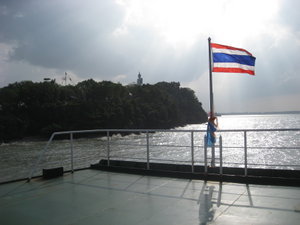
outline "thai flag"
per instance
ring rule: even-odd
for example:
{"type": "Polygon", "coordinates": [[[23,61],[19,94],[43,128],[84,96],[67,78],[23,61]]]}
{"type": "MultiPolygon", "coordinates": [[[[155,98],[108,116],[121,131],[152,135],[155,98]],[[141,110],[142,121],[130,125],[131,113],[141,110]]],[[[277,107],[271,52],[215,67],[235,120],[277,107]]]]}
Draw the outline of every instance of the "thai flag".
{"type": "Polygon", "coordinates": [[[211,43],[211,47],[213,59],[213,68],[212,72],[238,73],[246,73],[251,75],[255,75],[254,69],[255,63],[255,59],[256,59],[252,54],[245,50],[244,49],[227,46],[214,43],[211,43]]]}

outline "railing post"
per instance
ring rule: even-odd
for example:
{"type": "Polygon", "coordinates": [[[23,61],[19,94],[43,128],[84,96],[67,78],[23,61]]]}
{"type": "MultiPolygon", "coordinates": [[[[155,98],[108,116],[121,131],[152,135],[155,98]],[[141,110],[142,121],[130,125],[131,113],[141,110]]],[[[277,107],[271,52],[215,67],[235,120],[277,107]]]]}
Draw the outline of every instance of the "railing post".
{"type": "Polygon", "coordinates": [[[215,144],[213,144],[211,148],[211,155],[212,157],[211,162],[211,166],[214,167],[215,167],[215,144]]]}
{"type": "Polygon", "coordinates": [[[220,175],[223,175],[223,162],[222,147],[222,136],[220,136],[219,139],[219,143],[220,157],[220,175]]]}
{"type": "Polygon", "coordinates": [[[207,163],[207,137],[205,134],[204,139],[204,170],[206,174],[208,172],[207,163]]]}
{"type": "Polygon", "coordinates": [[[74,164],[73,159],[73,134],[71,131],[70,136],[70,145],[71,149],[70,147],[71,155],[71,171],[73,174],[74,170],[73,164],[74,166],[73,162],[74,164]]]}
{"type": "Polygon", "coordinates": [[[150,158],[149,147],[149,133],[147,130],[146,135],[147,149],[147,170],[151,169],[150,168],[149,159],[150,161],[149,156],[150,158]]]}
{"type": "Polygon", "coordinates": [[[193,174],[194,172],[194,133],[195,132],[191,131],[191,168],[193,174]]]}
{"type": "Polygon", "coordinates": [[[107,166],[110,166],[110,140],[109,131],[107,131],[107,166]]]}
{"type": "Polygon", "coordinates": [[[27,180],[29,183],[31,179],[35,172],[36,168],[39,164],[43,157],[45,153],[48,149],[48,147],[52,141],[55,135],[56,135],[55,131],[51,136],[47,143],[42,152],[39,156],[36,162],[31,169],[31,170],[27,179],[27,180]]]}
{"type": "Polygon", "coordinates": [[[244,131],[244,158],[245,170],[245,174],[243,175],[247,176],[248,175],[247,170],[247,165],[248,167],[247,162],[247,131],[244,131]]]}

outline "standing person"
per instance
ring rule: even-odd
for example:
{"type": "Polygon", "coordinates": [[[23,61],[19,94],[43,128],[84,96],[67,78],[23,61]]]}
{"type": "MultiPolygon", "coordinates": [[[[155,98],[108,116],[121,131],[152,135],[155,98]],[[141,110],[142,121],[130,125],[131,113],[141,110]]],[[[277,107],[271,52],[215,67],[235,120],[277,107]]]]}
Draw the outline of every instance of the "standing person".
{"type": "Polygon", "coordinates": [[[217,129],[218,125],[218,121],[217,117],[213,116],[210,116],[208,120],[207,131],[207,146],[210,147],[214,146],[214,145],[216,142],[216,135],[215,133],[217,129]]]}

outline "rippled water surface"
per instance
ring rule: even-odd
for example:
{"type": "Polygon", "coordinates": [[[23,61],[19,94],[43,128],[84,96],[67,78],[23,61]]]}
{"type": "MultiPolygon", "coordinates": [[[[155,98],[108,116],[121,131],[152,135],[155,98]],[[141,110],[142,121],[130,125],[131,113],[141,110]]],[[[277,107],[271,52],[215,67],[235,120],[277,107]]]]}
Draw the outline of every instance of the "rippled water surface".
{"type": "MultiPolygon", "coordinates": [[[[74,158],[73,162],[74,168],[80,168],[87,167],[103,158],[119,159],[128,160],[146,161],[147,157],[147,133],[140,134],[130,134],[125,136],[117,135],[113,135],[109,140],[109,145],[105,134],[99,134],[99,137],[74,139],[72,146],[69,140],[54,140],[49,146],[43,157],[35,170],[34,175],[40,175],[43,168],[48,168],[62,166],[68,171],[71,167],[71,145],[73,149],[74,158]]],[[[235,130],[242,129],[283,129],[300,128],[300,114],[276,114],[272,115],[241,115],[223,116],[219,117],[219,130],[217,135],[222,137],[222,147],[223,165],[227,166],[244,167],[245,155],[245,132],[235,130]],[[230,132],[223,130],[234,130],[230,132]]],[[[300,169],[300,131],[250,131],[246,133],[248,167],[291,169],[300,169]]],[[[194,163],[199,165],[204,163],[204,149],[203,142],[206,128],[206,124],[195,124],[177,128],[176,129],[182,132],[157,132],[148,134],[149,152],[150,161],[191,164],[192,156],[192,148],[194,151],[194,163]],[[186,133],[181,131],[186,129],[186,133]]],[[[29,175],[30,169],[37,161],[38,157],[47,143],[43,141],[27,142],[20,141],[12,143],[0,145],[0,182],[27,177],[29,175]]],[[[220,162],[219,137],[216,149],[216,165],[220,162]]],[[[211,158],[211,149],[208,149],[208,157],[211,158]]]]}

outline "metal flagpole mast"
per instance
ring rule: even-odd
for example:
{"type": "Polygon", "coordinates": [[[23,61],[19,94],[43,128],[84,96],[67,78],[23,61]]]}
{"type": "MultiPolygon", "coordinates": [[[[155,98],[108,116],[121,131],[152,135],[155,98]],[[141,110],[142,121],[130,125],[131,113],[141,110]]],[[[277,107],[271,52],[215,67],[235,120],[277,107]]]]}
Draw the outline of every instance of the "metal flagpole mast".
{"type": "MultiPolygon", "coordinates": [[[[213,92],[213,88],[212,71],[212,60],[211,43],[211,39],[209,36],[208,40],[209,50],[209,78],[210,100],[210,117],[214,117],[214,107],[213,92]]],[[[213,143],[212,148],[212,153],[211,166],[214,167],[215,165],[215,147],[213,143]]]]}
{"type": "Polygon", "coordinates": [[[211,39],[209,36],[208,40],[209,52],[209,81],[210,97],[210,116],[214,116],[214,107],[213,92],[213,88],[212,71],[212,61],[211,56],[212,58],[211,47],[211,39]]]}

